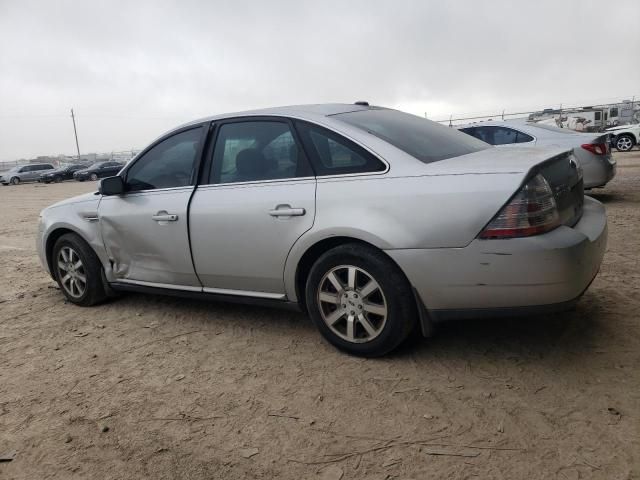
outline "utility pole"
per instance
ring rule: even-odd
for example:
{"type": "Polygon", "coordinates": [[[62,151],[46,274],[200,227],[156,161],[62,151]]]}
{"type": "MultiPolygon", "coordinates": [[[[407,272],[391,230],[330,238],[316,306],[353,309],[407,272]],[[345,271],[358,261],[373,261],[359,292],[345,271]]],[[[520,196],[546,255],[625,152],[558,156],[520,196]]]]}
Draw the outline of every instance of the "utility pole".
{"type": "Polygon", "coordinates": [[[76,126],[74,112],[72,107],[71,112],[71,116],[73,124],[75,139],[77,150],[78,161],[80,161],[80,153],[78,139],[76,126]]]}

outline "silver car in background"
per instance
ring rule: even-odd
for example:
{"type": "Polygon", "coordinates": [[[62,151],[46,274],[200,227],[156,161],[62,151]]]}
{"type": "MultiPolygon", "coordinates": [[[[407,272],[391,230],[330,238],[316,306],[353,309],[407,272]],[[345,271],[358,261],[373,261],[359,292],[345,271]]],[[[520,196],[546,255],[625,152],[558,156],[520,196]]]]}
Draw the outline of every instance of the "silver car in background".
{"type": "Polygon", "coordinates": [[[28,164],[16,166],[0,175],[0,182],[4,185],[17,185],[20,183],[24,182],[39,181],[40,175],[48,171],[54,170],[54,166],[50,164],[28,164]]]}
{"type": "Polygon", "coordinates": [[[361,103],[285,107],[215,116],[186,124],[160,137],[131,161],[117,176],[102,179],[99,194],[90,193],[55,204],[42,211],[36,245],[43,264],[70,302],[87,307],[103,301],[114,291],[136,291],[290,306],[306,311],[327,340],[344,351],[367,357],[386,354],[416,332],[430,333],[433,323],[445,319],[540,313],[565,309],[576,303],[599,270],[606,244],[607,226],[603,205],[583,194],[583,175],[570,148],[495,148],[461,132],[412,115],[361,103]]]}
{"type": "Polygon", "coordinates": [[[456,127],[462,131],[492,145],[503,147],[520,146],[533,146],[571,148],[584,173],[584,188],[588,189],[605,186],[616,174],[616,161],[611,157],[609,137],[609,133],[581,133],[569,129],[536,123],[527,122],[523,120],[510,120],[508,121],[491,121],[456,127]]]}

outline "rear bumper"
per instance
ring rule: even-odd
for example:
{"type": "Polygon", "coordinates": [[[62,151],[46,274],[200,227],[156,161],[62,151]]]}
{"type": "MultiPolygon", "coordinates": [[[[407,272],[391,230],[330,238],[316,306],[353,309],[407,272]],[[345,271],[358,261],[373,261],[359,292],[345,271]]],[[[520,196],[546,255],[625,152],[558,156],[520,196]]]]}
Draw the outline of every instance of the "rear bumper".
{"type": "Polygon", "coordinates": [[[460,318],[530,314],[563,310],[571,307],[587,288],[599,270],[606,246],[607,234],[606,214],[603,205],[589,197],[585,197],[583,216],[574,227],[563,226],[545,234],[531,237],[500,240],[474,240],[465,248],[392,250],[386,252],[398,263],[418,293],[431,318],[435,320],[453,317],[460,318]]]}
{"type": "Polygon", "coordinates": [[[581,165],[583,169],[584,188],[593,188],[605,186],[615,176],[617,168],[616,162],[610,155],[600,156],[589,154],[590,158],[586,161],[582,160],[581,165]]]}

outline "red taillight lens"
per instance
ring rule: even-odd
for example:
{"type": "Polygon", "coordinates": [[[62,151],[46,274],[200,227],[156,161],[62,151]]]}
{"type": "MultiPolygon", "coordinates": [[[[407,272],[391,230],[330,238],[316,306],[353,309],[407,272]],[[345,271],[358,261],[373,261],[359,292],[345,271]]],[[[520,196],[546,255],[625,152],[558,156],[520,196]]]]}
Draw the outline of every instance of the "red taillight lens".
{"type": "Polygon", "coordinates": [[[550,231],[559,225],[559,216],[554,196],[550,186],[544,177],[539,174],[530,180],[494,218],[478,236],[483,239],[498,238],[510,238],[530,236],[550,231]]]}
{"type": "Polygon", "coordinates": [[[590,143],[592,144],[582,144],[581,147],[586,150],[594,154],[599,155],[604,155],[608,153],[609,149],[609,147],[607,143],[602,143],[596,144],[590,143]]]}

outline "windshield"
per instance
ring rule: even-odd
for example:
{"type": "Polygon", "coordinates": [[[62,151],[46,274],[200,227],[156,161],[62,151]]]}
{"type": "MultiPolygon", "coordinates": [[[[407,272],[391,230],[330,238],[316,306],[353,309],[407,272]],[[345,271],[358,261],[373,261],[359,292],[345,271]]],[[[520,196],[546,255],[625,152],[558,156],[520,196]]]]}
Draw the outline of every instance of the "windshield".
{"type": "Polygon", "coordinates": [[[366,131],[391,144],[425,163],[429,163],[492,148],[490,145],[457,130],[420,117],[394,110],[378,108],[373,108],[366,110],[337,114],[332,117],[366,131]]]}

